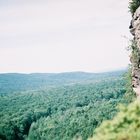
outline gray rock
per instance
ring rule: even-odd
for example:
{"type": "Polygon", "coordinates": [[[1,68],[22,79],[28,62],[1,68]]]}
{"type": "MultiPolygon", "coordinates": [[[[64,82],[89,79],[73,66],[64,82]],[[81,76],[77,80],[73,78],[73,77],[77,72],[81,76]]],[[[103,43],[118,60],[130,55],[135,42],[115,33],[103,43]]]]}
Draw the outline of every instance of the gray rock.
{"type": "Polygon", "coordinates": [[[132,64],[132,84],[133,88],[136,93],[137,96],[140,97],[140,7],[139,7],[134,14],[132,18],[131,24],[129,28],[130,28],[130,31],[131,33],[134,37],[134,41],[136,45],[133,48],[130,60],[132,64]]]}

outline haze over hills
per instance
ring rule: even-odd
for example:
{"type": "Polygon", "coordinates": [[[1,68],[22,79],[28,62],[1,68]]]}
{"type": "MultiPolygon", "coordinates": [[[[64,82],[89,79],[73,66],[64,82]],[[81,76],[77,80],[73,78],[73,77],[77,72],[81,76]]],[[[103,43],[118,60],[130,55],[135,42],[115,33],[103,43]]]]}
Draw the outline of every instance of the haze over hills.
{"type": "Polygon", "coordinates": [[[73,84],[91,83],[103,80],[109,78],[113,77],[112,78],[121,76],[122,74],[126,72],[126,70],[122,70],[118,71],[109,72],[101,73],[96,73],[78,72],[74,72],[56,73],[36,73],[26,74],[14,73],[10,73],[0,74],[0,93],[7,93],[10,91],[11,93],[17,91],[33,90],[38,89],[56,86],[68,85],[73,84]]]}

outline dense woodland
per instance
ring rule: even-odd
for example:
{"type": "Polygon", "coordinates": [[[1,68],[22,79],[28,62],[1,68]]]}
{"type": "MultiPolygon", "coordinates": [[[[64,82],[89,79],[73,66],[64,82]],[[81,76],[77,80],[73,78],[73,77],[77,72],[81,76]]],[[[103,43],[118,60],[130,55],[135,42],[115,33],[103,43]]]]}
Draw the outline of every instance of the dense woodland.
{"type": "Polygon", "coordinates": [[[53,74],[48,78],[48,74],[36,74],[28,75],[12,74],[8,74],[0,75],[1,90],[0,93],[0,139],[5,140],[53,140],[68,140],[80,138],[84,140],[92,136],[94,130],[101,124],[103,120],[111,119],[116,114],[117,110],[116,106],[120,103],[127,103],[126,97],[125,92],[126,94],[126,81],[124,77],[126,71],[117,71],[119,72],[105,73],[101,74],[79,73],[75,73],[53,74]],[[36,84],[39,85],[36,88],[36,84]],[[35,91],[33,89],[35,85],[35,91]],[[45,75],[47,75],[45,79],[45,75]]]}

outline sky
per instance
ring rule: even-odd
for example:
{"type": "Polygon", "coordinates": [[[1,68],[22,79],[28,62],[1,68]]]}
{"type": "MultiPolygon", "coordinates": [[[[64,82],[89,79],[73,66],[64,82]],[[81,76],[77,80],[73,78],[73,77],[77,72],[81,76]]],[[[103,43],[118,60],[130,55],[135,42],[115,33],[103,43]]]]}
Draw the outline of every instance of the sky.
{"type": "Polygon", "coordinates": [[[129,32],[129,25],[131,18],[128,8],[128,0],[105,0],[101,1],[93,0],[0,0],[0,73],[15,72],[25,73],[40,72],[59,72],[74,71],[99,72],[108,71],[127,67],[129,60],[127,49],[128,41],[131,36],[129,32]]]}

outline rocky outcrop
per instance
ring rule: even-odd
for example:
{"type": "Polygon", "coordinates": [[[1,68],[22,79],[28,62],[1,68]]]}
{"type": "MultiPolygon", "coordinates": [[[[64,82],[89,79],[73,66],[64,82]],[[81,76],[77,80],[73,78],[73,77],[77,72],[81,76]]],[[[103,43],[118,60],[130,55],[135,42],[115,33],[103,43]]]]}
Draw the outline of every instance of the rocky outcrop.
{"type": "Polygon", "coordinates": [[[132,18],[132,19],[130,27],[130,31],[131,33],[134,37],[133,42],[132,40],[132,44],[131,46],[132,52],[130,60],[132,64],[132,84],[133,88],[136,93],[139,99],[140,97],[140,7],[139,7],[134,14],[132,18]]]}

